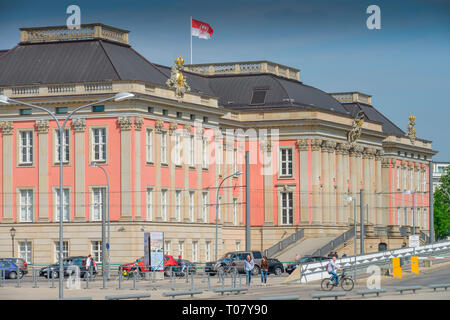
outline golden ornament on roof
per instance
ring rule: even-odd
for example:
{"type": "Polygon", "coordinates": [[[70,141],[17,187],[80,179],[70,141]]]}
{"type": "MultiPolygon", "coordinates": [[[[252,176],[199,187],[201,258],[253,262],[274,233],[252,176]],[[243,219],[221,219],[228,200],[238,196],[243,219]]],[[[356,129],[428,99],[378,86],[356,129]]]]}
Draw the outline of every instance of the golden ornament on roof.
{"type": "Polygon", "coordinates": [[[177,84],[180,86],[183,84],[184,78],[184,77],[182,73],[178,71],[176,77],[177,84]]]}
{"type": "Polygon", "coordinates": [[[415,116],[411,114],[411,116],[409,118],[410,121],[413,122],[415,121],[416,117],[415,116]]]}
{"type": "Polygon", "coordinates": [[[184,64],[185,61],[184,58],[183,58],[180,56],[176,58],[174,62],[178,65],[179,65],[179,66],[184,64]]]}

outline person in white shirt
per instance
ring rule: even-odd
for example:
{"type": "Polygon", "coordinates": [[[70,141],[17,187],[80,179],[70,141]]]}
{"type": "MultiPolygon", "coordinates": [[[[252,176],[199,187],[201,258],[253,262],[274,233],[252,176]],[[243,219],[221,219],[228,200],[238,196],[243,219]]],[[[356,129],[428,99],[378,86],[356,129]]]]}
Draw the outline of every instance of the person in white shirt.
{"type": "Polygon", "coordinates": [[[336,263],[337,258],[335,257],[337,256],[333,256],[329,261],[327,265],[327,269],[328,273],[332,275],[331,279],[332,283],[334,280],[337,286],[339,283],[338,276],[336,272],[336,270],[341,270],[340,266],[336,263]]]}

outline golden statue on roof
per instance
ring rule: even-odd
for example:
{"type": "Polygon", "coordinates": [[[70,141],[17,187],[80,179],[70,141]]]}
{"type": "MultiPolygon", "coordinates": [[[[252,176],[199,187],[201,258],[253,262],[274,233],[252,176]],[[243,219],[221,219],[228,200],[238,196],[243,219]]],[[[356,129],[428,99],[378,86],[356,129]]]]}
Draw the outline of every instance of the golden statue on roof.
{"type": "Polygon", "coordinates": [[[183,63],[184,65],[185,59],[180,56],[175,59],[174,64],[171,69],[171,77],[166,81],[166,85],[171,88],[175,88],[175,94],[179,102],[181,102],[181,100],[184,96],[185,93],[190,91],[190,88],[186,81],[186,80],[182,72],[184,69],[183,63]]]}
{"type": "Polygon", "coordinates": [[[355,118],[353,120],[352,129],[348,132],[347,137],[348,142],[350,147],[353,147],[356,143],[357,140],[361,134],[362,128],[364,121],[364,113],[361,111],[359,111],[355,118]]]}
{"type": "Polygon", "coordinates": [[[407,130],[406,135],[410,140],[413,145],[415,142],[416,136],[415,125],[415,121],[416,117],[415,116],[411,114],[409,118],[409,122],[407,126],[407,130]]]}

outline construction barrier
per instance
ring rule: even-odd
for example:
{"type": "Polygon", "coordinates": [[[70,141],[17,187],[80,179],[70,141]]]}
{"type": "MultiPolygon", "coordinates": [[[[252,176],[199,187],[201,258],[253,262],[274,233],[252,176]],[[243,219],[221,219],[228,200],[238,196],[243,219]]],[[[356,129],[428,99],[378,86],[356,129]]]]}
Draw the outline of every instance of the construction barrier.
{"type": "Polygon", "coordinates": [[[400,258],[396,257],[398,258],[392,258],[393,273],[393,277],[398,277],[400,280],[402,277],[402,269],[400,263],[400,258]]]}
{"type": "Polygon", "coordinates": [[[419,274],[419,261],[418,256],[411,256],[411,273],[419,274]]]}

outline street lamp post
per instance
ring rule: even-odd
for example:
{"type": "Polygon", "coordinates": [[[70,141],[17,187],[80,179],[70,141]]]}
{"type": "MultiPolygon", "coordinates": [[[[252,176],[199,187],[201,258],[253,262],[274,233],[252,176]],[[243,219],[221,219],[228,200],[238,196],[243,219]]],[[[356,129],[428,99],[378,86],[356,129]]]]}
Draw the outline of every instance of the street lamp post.
{"type": "Polygon", "coordinates": [[[108,261],[105,273],[104,265],[106,264],[105,253],[105,241],[106,243],[105,234],[105,213],[103,210],[102,219],[102,259],[103,263],[102,264],[103,284],[103,288],[105,288],[106,279],[109,279],[110,275],[110,185],[108,175],[105,169],[101,166],[100,166],[94,161],[91,165],[98,168],[102,170],[105,175],[107,183],[107,216],[108,218],[107,245],[106,249],[108,253],[107,261],[108,261]]]}
{"type": "Polygon", "coordinates": [[[12,244],[11,248],[12,252],[12,257],[14,258],[15,255],[14,244],[15,233],[16,231],[14,227],[13,226],[10,230],[11,240],[12,238],[12,244]]]}
{"type": "Polygon", "coordinates": [[[233,174],[226,177],[221,181],[217,189],[216,194],[216,233],[215,252],[215,258],[216,262],[218,258],[218,224],[219,204],[219,192],[220,188],[226,179],[233,177],[236,177],[242,174],[242,172],[238,171],[234,173],[233,174]]]}
{"type": "Polygon", "coordinates": [[[0,95],[0,104],[7,104],[14,103],[24,105],[41,110],[49,114],[55,121],[59,130],[59,157],[60,179],[59,198],[60,196],[59,210],[60,214],[59,221],[59,292],[59,299],[63,300],[63,280],[64,276],[63,259],[63,144],[63,137],[65,126],[67,122],[75,112],[103,102],[110,101],[108,100],[120,101],[131,98],[134,94],[126,92],[121,92],[111,97],[107,98],[78,107],[68,114],[64,121],[62,126],[53,112],[43,107],[20,101],[13,99],[3,95],[0,95]]]}
{"type": "Polygon", "coordinates": [[[356,281],[356,262],[357,250],[356,245],[357,247],[357,214],[356,201],[356,197],[349,196],[344,199],[346,201],[352,201],[353,203],[354,223],[354,261],[355,259],[354,266],[354,278],[356,281]]]}

